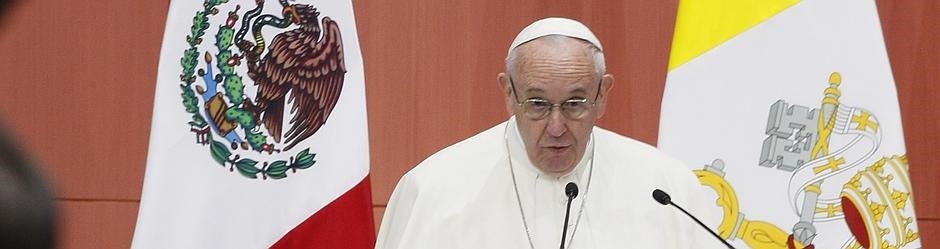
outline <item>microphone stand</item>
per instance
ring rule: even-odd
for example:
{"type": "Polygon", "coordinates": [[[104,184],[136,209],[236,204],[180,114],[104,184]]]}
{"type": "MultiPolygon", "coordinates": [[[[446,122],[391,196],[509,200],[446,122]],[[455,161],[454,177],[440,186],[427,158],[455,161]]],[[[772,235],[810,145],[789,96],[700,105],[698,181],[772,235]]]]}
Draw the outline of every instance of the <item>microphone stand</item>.
{"type": "Polygon", "coordinates": [[[731,249],[735,249],[734,247],[702,222],[694,216],[678,205],[671,201],[671,198],[666,192],[659,189],[655,189],[652,194],[653,198],[659,203],[663,205],[670,205],[678,209],[691,218],[697,223],[725,245],[731,249]]]}
{"type": "Polygon", "coordinates": [[[567,231],[569,219],[570,210],[573,198],[573,197],[569,196],[568,198],[566,212],[564,223],[561,240],[560,249],[564,249],[565,241],[565,240],[567,236],[567,231]]]}
{"type": "MultiPolygon", "coordinates": [[[[677,208],[691,218],[702,227],[707,227],[706,225],[694,216],[692,215],[681,207],[670,201],[669,200],[669,204],[677,208]]],[[[722,242],[729,248],[731,249],[735,249],[735,248],[713,231],[710,229],[706,229],[707,231],[717,238],[722,242]]]]}
{"type": "Polygon", "coordinates": [[[560,249],[565,249],[565,240],[567,236],[567,232],[570,212],[571,205],[573,201],[573,199],[577,197],[579,191],[577,186],[574,182],[570,182],[566,185],[565,190],[566,196],[568,197],[564,223],[560,245],[560,249]]]}

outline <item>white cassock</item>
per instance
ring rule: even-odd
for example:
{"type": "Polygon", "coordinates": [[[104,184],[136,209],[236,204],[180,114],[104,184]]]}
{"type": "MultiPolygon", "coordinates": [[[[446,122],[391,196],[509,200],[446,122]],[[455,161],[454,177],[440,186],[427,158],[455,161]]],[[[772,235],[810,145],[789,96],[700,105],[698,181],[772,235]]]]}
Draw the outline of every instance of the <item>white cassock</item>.
{"type": "Polygon", "coordinates": [[[593,129],[593,138],[576,168],[568,175],[557,177],[543,174],[529,160],[513,118],[474,136],[435,153],[402,177],[392,195],[385,213],[376,244],[376,249],[513,248],[559,248],[566,207],[565,185],[570,182],[576,183],[581,191],[572,203],[565,248],[723,248],[719,242],[677,209],[660,205],[650,195],[657,187],[669,193],[673,201],[695,214],[710,201],[698,194],[703,190],[690,169],[651,146],[597,127],[593,129]]]}

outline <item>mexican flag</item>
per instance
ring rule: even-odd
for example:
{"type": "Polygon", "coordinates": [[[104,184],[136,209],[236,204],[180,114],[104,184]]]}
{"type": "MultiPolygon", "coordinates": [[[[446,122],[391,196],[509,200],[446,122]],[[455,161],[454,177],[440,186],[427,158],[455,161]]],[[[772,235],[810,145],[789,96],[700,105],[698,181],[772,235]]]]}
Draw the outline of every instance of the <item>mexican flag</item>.
{"type": "Polygon", "coordinates": [[[351,1],[206,0],[202,1],[171,1],[159,64],[147,166],[136,229],[132,248],[373,248],[374,228],[369,180],[369,157],[363,68],[351,1]]]}
{"type": "Polygon", "coordinates": [[[914,209],[897,95],[874,0],[781,0],[759,1],[735,0],[682,0],[680,3],[661,113],[659,148],[692,166],[703,187],[714,191],[715,205],[713,210],[694,210],[700,213],[712,212],[723,219],[717,224],[710,224],[724,238],[739,248],[921,248],[914,209]]]}

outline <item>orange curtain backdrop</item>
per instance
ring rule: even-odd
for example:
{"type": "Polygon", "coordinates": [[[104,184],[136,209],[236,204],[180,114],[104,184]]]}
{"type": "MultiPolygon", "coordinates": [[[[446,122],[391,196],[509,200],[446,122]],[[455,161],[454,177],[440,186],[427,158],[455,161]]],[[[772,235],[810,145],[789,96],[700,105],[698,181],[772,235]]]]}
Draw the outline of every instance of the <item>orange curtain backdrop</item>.
{"type": "MultiPolygon", "coordinates": [[[[525,25],[543,16],[566,16],[582,20],[595,31],[605,46],[609,70],[616,78],[609,110],[600,125],[655,145],[661,100],[677,2],[632,0],[566,1],[513,1],[479,0],[475,1],[353,0],[366,72],[374,208],[378,225],[388,198],[401,175],[431,153],[498,123],[507,117],[496,81],[511,39],[525,25]]],[[[128,248],[134,228],[145,166],[157,60],[169,1],[87,1],[21,0],[3,16],[0,26],[0,118],[33,154],[55,186],[60,218],[60,245],[64,248],[128,248]]],[[[940,74],[940,2],[931,0],[892,1],[880,0],[878,6],[899,95],[922,240],[926,248],[940,245],[940,190],[931,183],[940,177],[936,144],[940,139],[940,104],[936,98],[940,74]]]]}

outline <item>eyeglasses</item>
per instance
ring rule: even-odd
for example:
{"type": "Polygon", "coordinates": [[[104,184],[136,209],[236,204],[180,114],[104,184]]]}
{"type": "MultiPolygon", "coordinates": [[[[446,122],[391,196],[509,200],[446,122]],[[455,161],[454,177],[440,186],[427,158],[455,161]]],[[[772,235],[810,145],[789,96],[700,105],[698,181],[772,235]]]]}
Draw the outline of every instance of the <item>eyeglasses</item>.
{"type": "Polygon", "coordinates": [[[546,118],[556,106],[558,107],[563,115],[570,120],[580,120],[589,114],[599,95],[600,89],[600,81],[598,84],[598,91],[595,96],[594,101],[590,102],[586,99],[582,98],[573,98],[560,103],[552,103],[546,99],[538,98],[530,98],[520,102],[517,95],[513,80],[509,76],[509,80],[513,91],[514,99],[517,105],[522,106],[525,117],[532,119],[539,120],[546,118]]]}

